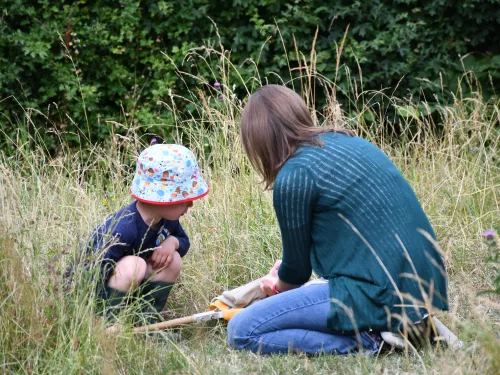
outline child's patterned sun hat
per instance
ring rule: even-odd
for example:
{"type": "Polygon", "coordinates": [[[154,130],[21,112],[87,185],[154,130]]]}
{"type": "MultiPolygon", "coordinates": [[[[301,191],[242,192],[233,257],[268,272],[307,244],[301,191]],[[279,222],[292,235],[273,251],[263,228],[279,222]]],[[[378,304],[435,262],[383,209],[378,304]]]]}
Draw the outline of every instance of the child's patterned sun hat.
{"type": "Polygon", "coordinates": [[[131,194],[136,200],[152,204],[175,204],[192,201],[203,197],[209,192],[209,188],[201,176],[194,154],[188,149],[183,146],[175,144],[156,144],[144,150],[139,156],[135,175],[132,183],[131,194]]]}

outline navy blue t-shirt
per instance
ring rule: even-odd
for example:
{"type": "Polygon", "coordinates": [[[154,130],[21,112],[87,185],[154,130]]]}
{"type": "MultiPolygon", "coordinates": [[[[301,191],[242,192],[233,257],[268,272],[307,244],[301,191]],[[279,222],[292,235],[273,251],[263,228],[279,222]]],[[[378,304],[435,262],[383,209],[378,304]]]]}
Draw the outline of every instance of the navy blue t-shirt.
{"type": "Polygon", "coordinates": [[[178,251],[181,257],[185,256],[190,246],[189,239],[178,220],[168,220],[162,219],[154,228],[145,223],[137,209],[137,201],[134,202],[111,215],[92,232],[88,246],[90,251],[104,251],[103,258],[101,265],[103,281],[106,281],[112,274],[115,264],[122,258],[129,255],[139,256],[144,259],[148,258],[152,255],[154,248],[158,246],[171,234],[178,239],[179,243],[178,251]]]}

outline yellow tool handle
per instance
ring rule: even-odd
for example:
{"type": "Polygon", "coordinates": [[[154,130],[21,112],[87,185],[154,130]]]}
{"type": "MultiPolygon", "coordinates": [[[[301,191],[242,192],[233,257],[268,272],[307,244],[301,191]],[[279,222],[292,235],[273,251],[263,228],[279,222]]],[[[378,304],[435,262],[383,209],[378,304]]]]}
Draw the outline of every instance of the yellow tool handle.
{"type": "Polygon", "coordinates": [[[225,321],[229,321],[232,317],[244,309],[242,308],[230,308],[232,309],[224,310],[223,313],[223,318],[225,321]]]}

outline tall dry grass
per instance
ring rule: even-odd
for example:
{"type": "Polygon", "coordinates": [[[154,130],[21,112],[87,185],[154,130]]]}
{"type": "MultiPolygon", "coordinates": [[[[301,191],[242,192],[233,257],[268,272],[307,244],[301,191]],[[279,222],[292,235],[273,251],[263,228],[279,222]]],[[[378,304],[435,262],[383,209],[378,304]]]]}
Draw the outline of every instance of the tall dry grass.
{"type": "MultiPolygon", "coordinates": [[[[352,109],[347,113],[337,104],[335,83],[315,72],[311,57],[302,56],[304,63],[296,79],[286,83],[301,92],[310,104],[314,104],[314,90],[325,90],[329,98],[326,108],[312,112],[318,124],[327,122],[350,128],[377,145],[388,154],[414,188],[437,233],[449,276],[450,313],[439,316],[466,342],[460,351],[426,349],[413,354],[394,354],[386,357],[282,356],[259,357],[252,354],[234,352],[226,346],[224,325],[183,327],[181,344],[125,333],[111,338],[103,334],[107,323],[94,315],[93,300],[94,292],[80,266],[75,268],[75,276],[69,281],[63,276],[67,267],[83,258],[83,247],[91,230],[108,214],[130,202],[129,190],[135,157],[149,142],[151,137],[138,137],[133,127],[118,123],[121,133],[112,135],[107,144],[71,151],[62,144],[58,156],[48,157],[43,145],[32,139],[30,150],[21,144],[13,157],[2,157],[0,174],[0,372],[5,373],[103,373],[107,374],[144,373],[244,374],[253,373],[296,374],[319,373],[493,373],[500,371],[499,300],[493,296],[476,297],[477,292],[490,286],[495,272],[484,261],[487,250],[481,235],[485,229],[500,228],[500,150],[499,107],[485,102],[478,93],[474,99],[458,97],[453,103],[438,108],[438,116],[431,117],[412,112],[399,123],[400,135],[392,138],[387,131],[387,112],[381,112],[375,98],[383,95],[395,111],[410,105],[407,101],[381,93],[351,92],[352,109]],[[376,120],[367,125],[365,113],[376,120]]],[[[272,193],[264,191],[243,153],[238,134],[238,120],[245,97],[236,97],[266,83],[257,75],[252,82],[243,82],[223,47],[218,51],[206,48],[193,51],[186,59],[211,69],[212,77],[190,76],[191,96],[186,98],[171,97],[163,103],[175,114],[174,136],[197,154],[212,193],[198,202],[182,223],[191,238],[192,246],[185,260],[181,278],[168,303],[167,317],[177,317],[205,310],[210,300],[225,289],[238,286],[263,275],[280,255],[280,236],[272,206],[272,193]],[[195,109],[188,113],[178,110],[179,101],[189,102],[195,109]],[[221,89],[212,87],[215,77],[222,83],[221,89]]]]}

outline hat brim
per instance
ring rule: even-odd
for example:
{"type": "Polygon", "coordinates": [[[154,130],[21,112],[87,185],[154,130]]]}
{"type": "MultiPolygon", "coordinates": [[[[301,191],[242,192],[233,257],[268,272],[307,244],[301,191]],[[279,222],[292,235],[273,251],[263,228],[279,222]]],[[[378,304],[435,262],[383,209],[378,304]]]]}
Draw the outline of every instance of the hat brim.
{"type": "Polygon", "coordinates": [[[150,204],[159,205],[172,205],[184,203],[197,200],[202,198],[208,194],[210,190],[211,189],[207,188],[207,191],[202,194],[198,196],[176,201],[162,202],[146,200],[141,198],[137,196],[132,193],[132,188],[130,192],[132,197],[138,201],[150,204]]]}

